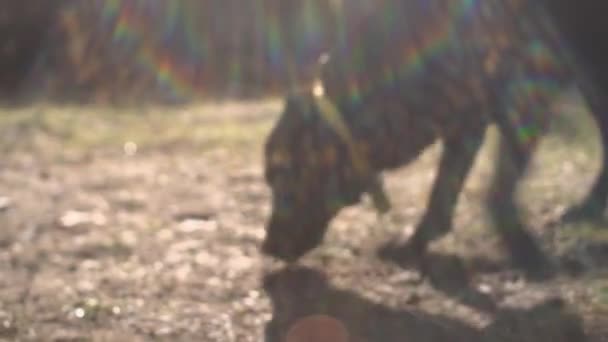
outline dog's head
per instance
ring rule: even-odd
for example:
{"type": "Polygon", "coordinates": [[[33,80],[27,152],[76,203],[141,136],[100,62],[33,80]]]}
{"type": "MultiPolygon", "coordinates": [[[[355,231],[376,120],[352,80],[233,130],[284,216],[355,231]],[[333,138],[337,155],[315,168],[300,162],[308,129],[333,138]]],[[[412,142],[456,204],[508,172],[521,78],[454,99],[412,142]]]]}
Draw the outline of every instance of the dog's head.
{"type": "Polygon", "coordinates": [[[267,226],[267,232],[263,247],[265,253],[286,261],[294,261],[321,243],[331,219],[344,207],[358,202],[363,192],[370,189],[375,178],[361,172],[354,165],[347,144],[324,119],[317,97],[312,94],[297,94],[288,97],[281,116],[266,142],[265,157],[265,178],[272,191],[272,213],[267,226]]]}

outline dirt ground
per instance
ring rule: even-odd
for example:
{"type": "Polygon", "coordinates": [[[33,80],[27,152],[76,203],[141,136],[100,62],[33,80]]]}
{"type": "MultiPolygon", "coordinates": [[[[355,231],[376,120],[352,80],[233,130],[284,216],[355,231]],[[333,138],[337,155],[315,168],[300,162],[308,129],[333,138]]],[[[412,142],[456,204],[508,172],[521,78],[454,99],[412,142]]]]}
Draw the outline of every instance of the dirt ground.
{"type": "Polygon", "coordinates": [[[387,174],[387,187],[395,208],[390,214],[379,218],[366,198],[361,205],[344,210],[334,221],[323,245],[289,268],[258,253],[269,211],[269,192],[264,182],[260,148],[281,106],[277,101],[208,104],[179,109],[138,108],[114,110],[85,107],[36,106],[4,110],[0,124],[0,341],[294,341],[298,323],[305,332],[339,333],[328,316],[351,335],[349,341],[549,341],[608,341],[608,229],[601,224],[558,225],[554,220],[587,191],[599,164],[594,129],[576,99],[568,99],[559,105],[565,121],[547,137],[521,190],[521,204],[532,230],[555,259],[564,266],[557,277],[547,282],[529,282],[509,266],[483,208],[484,191],[492,171],[493,139],[492,132],[461,197],[456,216],[456,231],[433,246],[431,267],[424,275],[413,269],[403,269],[380,260],[375,254],[380,245],[410,231],[423,211],[441,146],[431,147],[417,162],[387,174]],[[314,314],[325,314],[316,321],[301,320],[314,314]]]}

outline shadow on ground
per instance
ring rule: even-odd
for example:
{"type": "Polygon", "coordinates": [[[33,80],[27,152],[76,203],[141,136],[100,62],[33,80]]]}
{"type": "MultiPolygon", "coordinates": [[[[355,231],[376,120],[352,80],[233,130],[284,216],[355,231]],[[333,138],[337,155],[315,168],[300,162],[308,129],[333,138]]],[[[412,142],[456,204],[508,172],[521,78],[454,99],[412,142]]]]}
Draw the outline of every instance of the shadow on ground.
{"type": "MultiPolygon", "coordinates": [[[[266,327],[266,342],[284,342],[287,336],[294,336],[289,331],[305,318],[315,315],[324,315],[335,318],[347,330],[350,337],[349,341],[357,342],[361,341],[370,342],[412,341],[421,342],[457,341],[477,342],[486,341],[582,342],[587,340],[579,317],[572,313],[560,299],[549,300],[528,309],[501,309],[497,311],[491,324],[483,329],[477,329],[457,320],[441,315],[431,315],[415,309],[397,310],[368,300],[351,291],[340,289],[330,283],[324,274],[311,268],[296,267],[283,269],[265,276],[264,281],[264,288],[273,303],[273,318],[266,327]]],[[[332,329],[331,325],[324,325],[312,322],[304,330],[332,329]]],[[[298,340],[294,337],[292,341],[309,341],[306,339],[298,340]]]]}

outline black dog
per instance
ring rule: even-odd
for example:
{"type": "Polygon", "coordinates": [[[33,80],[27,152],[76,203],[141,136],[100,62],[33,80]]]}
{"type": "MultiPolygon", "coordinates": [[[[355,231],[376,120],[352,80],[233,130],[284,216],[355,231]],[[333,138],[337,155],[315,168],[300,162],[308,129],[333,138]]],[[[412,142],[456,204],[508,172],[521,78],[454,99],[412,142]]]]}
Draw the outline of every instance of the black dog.
{"type": "Polygon", "coordinates": [[[330,221],[341,208],[356,203],[364,192],[378,193],[377,175],[384,170],[400,167],[416,158],[425,148],[439,139],[443,141],[444,148],[438,173],[427,210],[409,243],[385,249],[385,253],[394,257],[407,255],[412,251],[421,256],[430,241],[450,231],[456,200],[489,124],[497,124],[506,139],[501,148],[498,168],[488,203],[498,227],[517,264],[533,272],[546,270],[546,260],[518,217],[513,198],[516,186],[549,119],[546,113],[556,94],[577,79],[554,27],[541,7],[521,1],[449,1],[398,1],[389,8],[382,8],[332,52],[330,61],[322,67],[319,84],[310,90],[289,95],[283,113],[268,139],[266,147],[266,178],[273,192],[273,210],[263,247],[264,252],[288,261],[295,260],[320,243],[330,221]]]}

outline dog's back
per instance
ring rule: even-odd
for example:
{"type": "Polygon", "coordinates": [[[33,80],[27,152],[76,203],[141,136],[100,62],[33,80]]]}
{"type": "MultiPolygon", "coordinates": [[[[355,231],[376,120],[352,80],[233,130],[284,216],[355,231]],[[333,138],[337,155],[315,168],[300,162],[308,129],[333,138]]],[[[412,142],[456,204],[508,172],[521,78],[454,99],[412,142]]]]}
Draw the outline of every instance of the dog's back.
{"type": "Polygon", "coordinates": [[[520,1],[455,1],[433,0],[403,2],[368,17],[366,25],[353,33],[351,39],[335,50],[329,63],[324,67],[322,77],[328,98],[335,102],[351,125],[355,135],[374,142],[372,150],[383,151],[377,157],[383,160],[378,163],[393,167],[402,165],[437,138],[445,138],[451,135],[465,135],[498,119],[513,122],[526,121],[542,127],[547,120],[538,111],[546,108],[553,95],[572,80],[569,68],[559,54],[559,46],[552,27],[542,17],[537,7],[531,7],[520,1]],[[518,117],[504,117],[512,109],[521,111],[518,117]]]}

